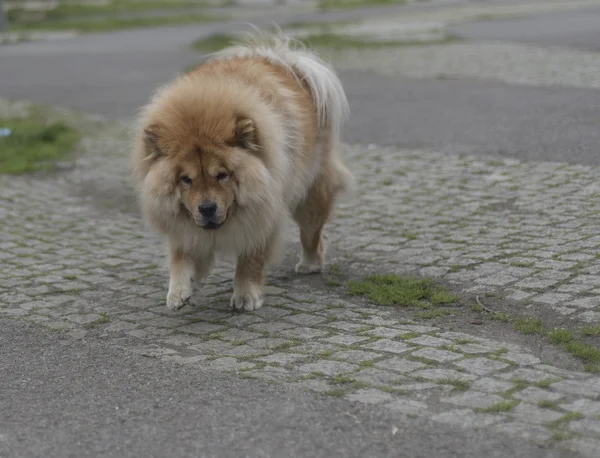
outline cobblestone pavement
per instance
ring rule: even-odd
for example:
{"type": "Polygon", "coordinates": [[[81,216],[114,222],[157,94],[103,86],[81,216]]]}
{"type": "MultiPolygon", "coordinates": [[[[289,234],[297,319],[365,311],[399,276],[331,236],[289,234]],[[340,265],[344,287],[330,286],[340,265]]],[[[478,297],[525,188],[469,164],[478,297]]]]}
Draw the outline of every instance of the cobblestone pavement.
{"type": "MultiPolygon", "coordinates": [[[[232,315],[228,307],[232,286],[232,266],[220,264],[194,297],[195,306],[170,314],[163,305],[168,281],[162,244],[142,226],[135,209],[127,174],[127,127],[60,112],[95,133],[84,140],[74,167],[64,164],[63,171],[46,176],[0,177],[0,314],[39,324],[77,338],[100,334],[118,346],[122,338],[134,336],[139,345],[124,349],[145,356],[235,373],[241,377],[265,379],[402,412],[408,416],[520,436],[543,445],[564,447],[592,457],[600,447],[600,375],[582,371],[582,365],[548,343],[516,334],[507,324],[476,318],[469,307],[473,294],[509,313],[541,316],[547,322],[573,329],[600,319],[600,268],[597,263],[600,246],[597,224],[600,210],[599,168],[553,163],[524,163],[514,160],[436,154],[429,151],[383,149],[376,146],[346,145],[346,155],[361,184],[355,200],[341,205],[336,219],[328,229],[330,251],[328,272],[322,277],[297,277],[293,271],[297,234],[290,233],[290,252],[270,271],[267,304],[257,312],[232,315]],[[462,305],[445,309],[449,316],[428,320],[416,311],[381,307],[347,295],[338,281],[376,271],[390,273],[415,273],[440,279],[464,298],[462,305]]],[[[24,112],[26,105],[2,102],[0,114],[24,112]]]]}

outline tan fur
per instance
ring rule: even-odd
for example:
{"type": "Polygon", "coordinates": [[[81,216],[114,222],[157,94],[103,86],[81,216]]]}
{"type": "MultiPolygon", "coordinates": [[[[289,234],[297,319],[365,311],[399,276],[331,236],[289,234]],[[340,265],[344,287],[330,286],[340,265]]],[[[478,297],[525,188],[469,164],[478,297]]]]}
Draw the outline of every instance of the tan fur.
{"type": "Polygon", "coordinates": [[[324,264],[324,249],[321,232],[333,208],[336,195],[347,187],[353,177],[341,161],[336,150],[339,141],[330,124],[320,122],[313,89],[303,82],[301,75],[257,55],[211,59],[160,90],[142,111],[136,131],[132,157],[133,175],[138,185],[142,209],[151,226],[168,239],[171,252],[171,280],[166,305],[173,309],[182,307],[192,294],[191,280],[207,276],[216,255],[229,254],[237,258],[232,305],[233,309],[254,310],[263,304],[264,267],[271,260],[281,235],[286,215],[292,215],[299,225],[303,250],[296,270],[301,273],[318,272],[324,264]],[[217,210],[208,220],[199,208],[207,203],[215,203],[217,210]]]}

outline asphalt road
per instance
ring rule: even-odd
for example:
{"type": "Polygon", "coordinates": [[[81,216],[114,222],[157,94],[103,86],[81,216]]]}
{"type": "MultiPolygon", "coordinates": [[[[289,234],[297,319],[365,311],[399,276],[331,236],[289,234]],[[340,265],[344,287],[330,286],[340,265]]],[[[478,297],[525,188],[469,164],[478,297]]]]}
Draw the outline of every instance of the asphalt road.
{"type": "Polygon", "coordinates": [[[520,42],[548,46],[557,46],[572,47],[592,51],[600,51],[600,8],[592,7],[556,13],[548,13],[511,19],[474,22],[455,26],[449,29],[450,33],[467,39],[482,40],[491,40],[520,42]]]}
{"type": "MultiPolygon", "coordinates": [[[[443,151],[477,154],[496,154],[533,160],[566,161],[587,164],[600,164],[597,148],[599,137],[597,108],[600,104],[600,91],[559,87],[545,88],[511,86],[501,83],[466,80],[407,80],[378,76],[360,72],[341,72],[351,105],[352,116],[343,134],[347,142],[432,148],[443,151]]],[[[178,72],[201,61],[203,56],[186,48],[189,43],[200,36],[241,26],[234,23],[228,25],[212,24],[89,35],[67,40],[0,47],[0,95],[11,98],[21,98],[116,117],[131,117],[148,99],[155,88],[173,78],[178,72]]],[[[576,12],[565,12],[537,15],[527,19],[466,24],[452,31],[470,38],[491,38],[529,41],[532,37],[544,44],[564,44],[588,46],[594,36],[600,37],[600,8],[576,12]]]]}
{"type": "Polygon", "coordinates": [[[226,458],[305,457],[335,457],[476,458],[487,457],[570,458],[569,452],[547,450],[503,434],[484,433],[406,417],[388,410],[264,383],[167,363],[126,353],[106,344],[100,337],[86,336],[85,340],[70,339],[37,327],[0,318],[0,457],[78,457],[204,457],[226,458]]]}

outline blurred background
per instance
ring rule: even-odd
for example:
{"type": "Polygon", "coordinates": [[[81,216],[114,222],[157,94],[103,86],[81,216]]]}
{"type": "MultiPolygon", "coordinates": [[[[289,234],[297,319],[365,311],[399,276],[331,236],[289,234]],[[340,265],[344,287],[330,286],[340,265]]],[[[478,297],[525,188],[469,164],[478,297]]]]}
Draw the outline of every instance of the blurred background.
{"type": "Polygon", "coordinates": [[[0,96],[66,107],[116,118],[131,118],[159,85],[202,62],[207,53],[220,49],[250,29],[250,23],[266,29],[278,27],[319,52],[337,68],[348,93],[353,113],[343,137],[353,143],[433,148],[445,152],[500,155],[529,159],[569,161],[597,164],[598,137],[595,110],[599,88],[600,2],[596,0],[39,0],[0,0],[3,13],[0,52],[0,96]]]}

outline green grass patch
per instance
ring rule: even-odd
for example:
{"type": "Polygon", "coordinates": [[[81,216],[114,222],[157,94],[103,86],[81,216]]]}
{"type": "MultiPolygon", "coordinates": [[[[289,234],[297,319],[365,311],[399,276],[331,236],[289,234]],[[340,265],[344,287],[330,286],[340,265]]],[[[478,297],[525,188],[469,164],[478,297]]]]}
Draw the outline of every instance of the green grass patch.
{"type": "Polygon", "coordinates": [[[79,140],[79,135],[77,131],[63,122],[59,121],[51,122],[45,119],[40,115],[33,114],[24,118],[0,118],[0,128],[11,128],[12,134],[5,137],[0,137],[0,173],[9,174],[19,174],[44,170],[50,170],[54,168],[56,162],[67,158],[68,154],[73,152],[79,140]]]}
{"type": "Polygon", "coordinates": [[[572,341],[573,337],[571,331],[564,329],[553,329],[549,334],[550,341],[555,344],[565,344],[572,341]]]}
{"type": "Polygon", "coordinates": [[[478,344],[479,342],[479,341],[472,339],[465,339],[459,338],[454,340],[454,343],[458,345],[469,344],[478,344]]]}
{"type": "Polygon", "coordinates": [[[552,433],[551,438],[554,441],[563,441],[571,439],[577,436],[577,434],[573,432],[560,431],[556,431],[552,433]]]}
{"type": "Polygon", "coordinates": [[[513,320],[513,324],[516,330],[524,334],[542,334],[544,331],[544,326],[542,320],[528,317],[526,318],[516,318],[513,320]]]}
{"type": "Polygon", "coordinates": [[[355,8],[379,6],[383,6],[402,5],[406,3],[406,0],[320,0],[319,3],[319,8],[323,10],[342,9],[348,9],[355,8]]]}
{"type": "Polygon", "coordinates": [[[471,386],[470,382],[457,379],[446,378],[442,379],[437,379],[436,382],[442,384],[453,386],[453,391],[465,391],[471,386]]]}
{"type": "Polygon", "coordinates": [[[532,385],[539,388],[549,388],[552,384],[553,383],[554,383],[558,380],[552,379],[548,379],[540,381],[534,382],[533,381],[532,385]]]}
{"type": "Polygon", "coordinates": [[[557,402],[549,400],[542,400],[537,403],[538,407],[550,409],[557,410],[559,409],[559,405],[557,402]]]}
{"type": "Polygon", "coordinates": [[[340,34],[325,32],[327,33],[319,33],[311,34],[307,36],[299,38],[298,41],[310,48],[327,48],[332,50],[355,49],[385,48],[392,47],[398,47],[419,46],[435,44],[443,44],[456,41],[456,39],[451,37],[446,37],[441,39],[429,41],[395,40],[385,41],[340,34]]]}
{"type": "MultiPolygon", "coordinates": [[[[452,37],[447,37],[436,40],[428,41],[419,41],[397,40],[384,41],[327,32],[320,33],[316,32],[303,37],[299,36],[294,40],[299,44],[311,48],[326,48],[332,50],[381,48],[394,47],[417,46],[449,43],[458,40],[452,37]]],[[[230,45],[241,38],[233,35],[218,33],[198,39],[192,44],[192,48],[199,51],[210,53],[218,51],[230,45]]],[[[387,184],[393,184],[389,178],[385,180],[387,184]]]]}
{"type": "Polygon", "coordinates": [[[579,412],[569,412],[558,419],[552,422],[547,423],[547,426],[556,428],[561,427],[567,424],[572,421],[584,418],[584,415],[579,412]]]}
{"type": "Polygon", "coordinates": [[[581,359],[586,362],[591,363],[600,363],[600,349],[596,347],[583,342],[577,341],[572,341],[565,344],[564,347],[565,350],[570,353],[574,356],[581,359]]]}
{"type": "Polygon", "coordinates": [[[401,340],[407,340],[419,337],[422,334],[413,331],[412,332],[408,332],[404,334],[400,335],[397,336],[396,339],[401,340]]]}
{"type": "Polygon", "coordinates": [[[14,8],[8,11],[7,16],[8,21],[13,23],[28,22],[35,20],[61,20],[76,16],[112,15],[117,14],[156,10],[172,10],[180,8],[190,8],[204,6],[202,1],[192,0],[112,0],[105,3],[99,4],[75,2],[61,2],[54,8],[43,11],[32,12],[21,8],[14,8]]]}
{"type": "Polygon", "coordinates": [[[23,22],[14,24],[10,26],[10,31],[60,31],[69,30],[82,33],[103,32],[125,29],[152,27],[198,23],[213,22],[218,21],[220,18],[199,14],[188,14],[184,15],[167,16],[127,17],[100,17],[92,19],[65,19],[50,21],[23,22]]]}
{"type": "Polygon", "coordinates": [[[232,44],[233,41],[237,40],[237,38],[231,35],[218,33],[201,38],[197,40],[192,44],[192,48],[196,50],[210,53],[215,52],[228,46],[232,44]]]}
{"type": "Polygon", "coordinates": [[[476,409],[477,412],[484,413],[496,413],[512,411],[521,401],[515,400],[509,400],[507,401],[502,401],[494,404],[486,408],[480,408],[476,409]]]}
{"type": "Polygon", "coordinates": [[[597,325],[593,326],[587,326],[583,328],[582,327],[581,334],[584,336],[594,336],[592,337],[600,336],[600,325],[597,325]]]}
{"type": "Polygon", "coordinates": [[[448,293],[435,284],[430,279],[426,279],[407,277],[402,277],[394,275],[372,275],[360,281],[349,281],[347,290],[348,294],[355,296],[366,296],[373,302],[379,305],[391,305],[411,307],[422,307],[426,308],[432,305],[442,305],[457,302],[458,298],[448,293]]]}
{"type": "Polygon", "coordinates": [[[503,312],[499,312],[501,313],[494,314],[492,315],[492,319],[503,322],[508,322],[510,321],[510,317],[505,313],[503,312]]]}

